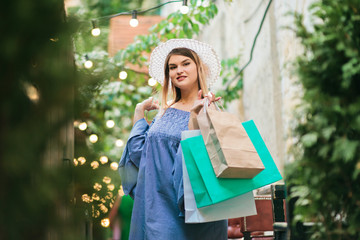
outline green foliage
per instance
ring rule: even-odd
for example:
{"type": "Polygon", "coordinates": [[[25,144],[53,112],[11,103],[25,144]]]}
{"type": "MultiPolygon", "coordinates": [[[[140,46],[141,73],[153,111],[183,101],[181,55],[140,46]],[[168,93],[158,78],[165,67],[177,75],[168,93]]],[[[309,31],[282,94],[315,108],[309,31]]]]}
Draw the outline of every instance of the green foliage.
{"type": "MultiPolygon", "coordinates": [[[[70,205],[73,195],[71,189],[72,169],[67,158],[71,156],[68,149],[62,149],[61,137],[65,126],[72,125],[74,84],[77,80],[74,69],[71,45],[71,34],[75,31],[73,22],[65,22],[63,1],[50,0],[27,1],[9,1],[2,6],[0,12],[2,35],[0,39],[0,60],[1,64],[0,79],[0,178],[2,184],[0,202],[1,207],[0,222],[0,239],[71,239],[80,239],[83,234],[78,231],[79,219],[73,205],[70,205]]],[[[66,147],[71,148],[71,144],[66,147]]]]}
{"type": "Polygon", "coordinates": [[[240,60],[240,56],[238,56],[230,59],[222,60],[221,64],[222,66],[221,76],[222,78],[222,85],[227,87],[216,92],[216,95],[221,96],[222,96],[223,105],[226,109],[228,103],[239,98],[239,93],[242,89],[243,87],[242,72],[239,76],[240,68],[239,64],[238,66],[240,60]]]}
{"type": "Polygon", "coordinates": [[[298,127],[295,132],[298,143],[296,147],[296,161],[287,168],[287,180],[289,184],[294,186],[292,190],[292,197],[298,198],[295,210],[296,215],[295,220],[317,222],[312,230],[312,239],[360,239],[360,225],[360,169],[360,70],[360,0],[334,1],[324,0],[314,3],[311,8],[313,29],[306,28],[303,24],[303,15],[296,15],[297,34],[305,49],[305,54],[297,59],[298,76],[304,91],[298,127]]]}

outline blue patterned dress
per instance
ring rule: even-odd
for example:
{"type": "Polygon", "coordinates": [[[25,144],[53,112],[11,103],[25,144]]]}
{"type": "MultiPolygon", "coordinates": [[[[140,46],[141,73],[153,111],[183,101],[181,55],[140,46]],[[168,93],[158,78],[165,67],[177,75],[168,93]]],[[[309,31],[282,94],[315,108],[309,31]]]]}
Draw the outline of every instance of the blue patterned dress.
{"type": "Polygon", "coordinates": [[[134,199],[134,204],[131,222],[130,235],[129,239],[136,240],[148,239],[149,240],[181,240],[190,239],[199,240],[203,239],[210,240],[227,240],[227,220],[207,223],[193,224],[186,224],[184,218],[184,210],[182,172],[182,163],[180,142],[181,138],[181,132],[188,129],[189,112],[173,108],[168,108],[162,117],[159,118],[149,126],[144,119],[137,121],[133,127],[125,149],[119,164],[119,170],[125,194],[130,194],[134,199]]]}

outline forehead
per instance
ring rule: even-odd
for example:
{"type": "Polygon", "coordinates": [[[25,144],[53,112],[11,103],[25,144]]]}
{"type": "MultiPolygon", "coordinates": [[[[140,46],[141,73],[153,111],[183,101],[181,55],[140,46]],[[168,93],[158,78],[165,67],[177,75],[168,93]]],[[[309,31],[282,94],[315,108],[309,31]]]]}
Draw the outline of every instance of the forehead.
{"type": "Polygon", "coordinates": [[[193,61],[192,60],[192,59],[188,57],[181,55],[172,55],[169,59],[168,65],[169,63],[169,65],[172,64],[178,64],[187,60],[193,61]]]}

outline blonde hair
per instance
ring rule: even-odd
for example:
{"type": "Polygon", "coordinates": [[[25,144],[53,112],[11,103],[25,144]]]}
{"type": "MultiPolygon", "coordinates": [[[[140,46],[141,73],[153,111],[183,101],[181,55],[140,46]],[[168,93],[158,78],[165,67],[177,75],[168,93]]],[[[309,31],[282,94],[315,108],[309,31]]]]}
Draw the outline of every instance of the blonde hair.
{"type": "Polygon", "coordinates": [[[170,52],[166,58],[164,66],[164,73],[165,77],[161,95],[161,109],[165,111],[169,107],[177,102],[181,99],[181,93],[180,89],[172,84],[170,79],[169,72],[169,67],[168,63],[171,56],[175,55],[179,55],[183,56],[188,57],[194,61],[197,67],[198,85],[198,90],[202,90],[203,95],[208,94],[207,81],[207,76],[208,70],[206,66],[195,52],[187,48],[175,48],[170,52]],[[168,102],[169,90],[171,87],[171,95],[174,100],[168,102]]]}

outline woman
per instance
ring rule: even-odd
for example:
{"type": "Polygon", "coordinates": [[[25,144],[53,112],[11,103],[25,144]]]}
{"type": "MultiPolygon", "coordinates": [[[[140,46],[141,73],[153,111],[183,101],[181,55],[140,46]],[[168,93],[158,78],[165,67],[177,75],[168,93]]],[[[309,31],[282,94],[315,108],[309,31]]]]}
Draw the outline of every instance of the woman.
{"type": "Polygon", "coordinates": [[[220,100],[208,91],[207,86],[212,83],[218,78],[220,71],[220,64],[217,56],[213,49],[208,45],[195,40],[187,39],[172,39],[158,46],[151,54],[149,72],[151,76],[163,85],[161,107],[151,98],[137,104],[134,116],[134,125],[119,165],[119,169],[125,194],[130,194],[134,199],[134,205],[130,233],[130,239],[138,240],[145,239],[163,240],[190,239],[227,239],[227,220],[208,223],[192,224],[185,224],[184,217],[184,210],[182,176],[182,155],[180,143],[181,137],[181,131],[188,130],[188,123],[191,110],[199,111],[204,103],[203,95],[211,101],[220,100]],[[144,117],[144,111],[154,110],[160,108],[159,114],[149,126],[144,117]],[[168,100],[168,92],[170,88],[173,99],[168,100]]]}

